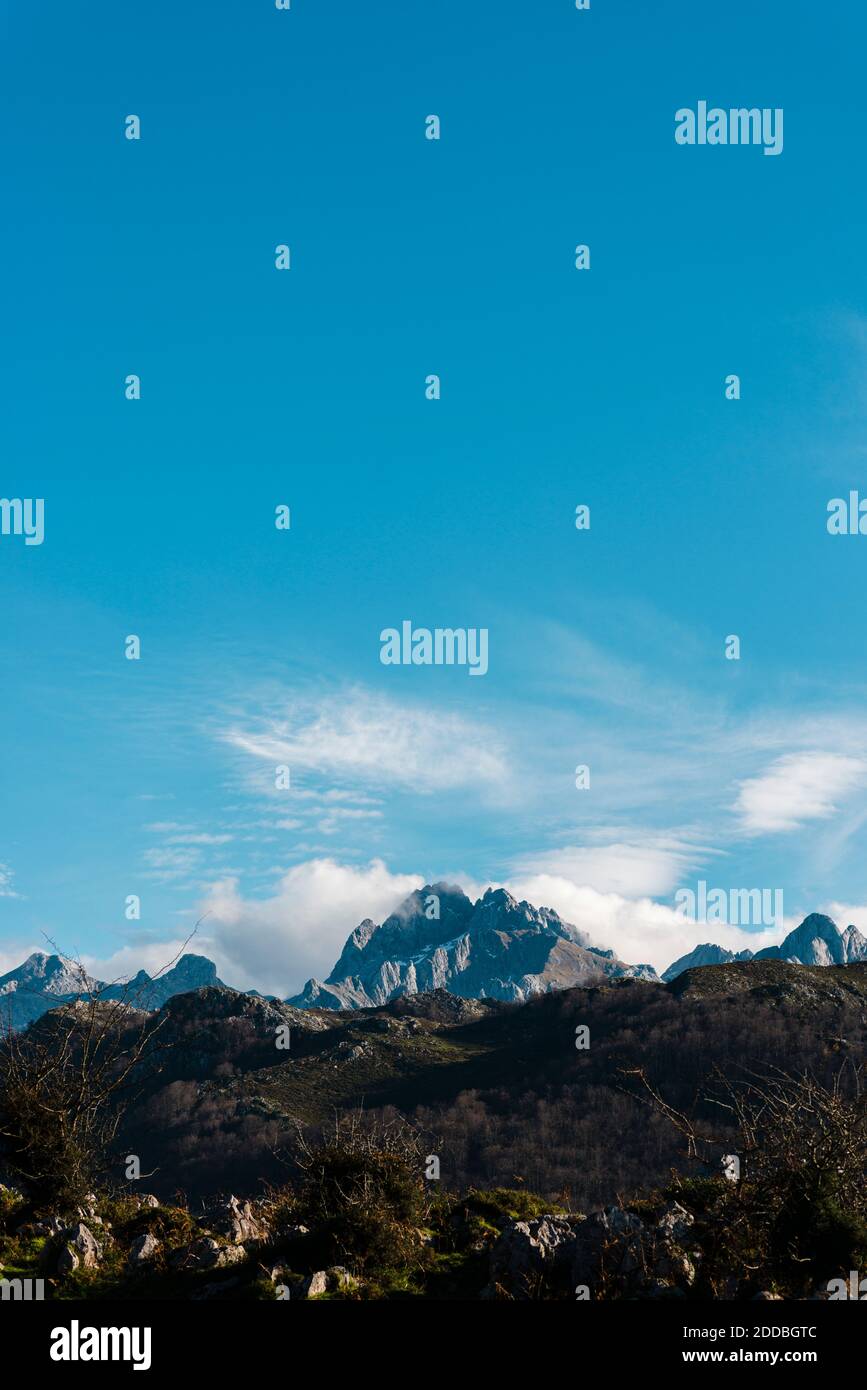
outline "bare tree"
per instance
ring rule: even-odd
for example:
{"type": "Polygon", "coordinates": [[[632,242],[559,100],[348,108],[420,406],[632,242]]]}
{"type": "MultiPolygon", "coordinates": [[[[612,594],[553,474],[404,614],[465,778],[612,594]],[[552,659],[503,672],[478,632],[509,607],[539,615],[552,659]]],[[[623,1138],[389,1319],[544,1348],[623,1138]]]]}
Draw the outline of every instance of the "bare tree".
{"type": "Polygon", "coordinates": [[[740,1163],[736,1181],[721,1182],[705,1209],[713,1266],[729,1275],[778,1279],[794,1294],[867,1255],[867,1104],[862,1066],[846,1060],[827,1086],[810,1074],[791,1075],[777,1068],[734,1081],[717,1069],[697,1098],[702,1110],[701,1120],[670,1105],[640,1067],[620,1073],[626,1081],[639,1083],[638,1098],[666,1118],[685,1139],[688,1156],[716,1167],[721,1154],[734,1151],[740,1163]],[[707,1117],[716,1112],[721,1123],[707,1117]]]}
{"type": "MultiPolygon", "coordinates": [[[[80,988],[77,998],[43,1015],[23,1031],[15,1031],[8,1020],[0,1028],[0,1153],[6,1166],[24,1182],[34,1200],[70,1207],[109,1175],[112,1147],[126,1111],[144,1087],[163,1068],[167,1043],[161,1036],[168,1017],[157,1018],[142,1007],[142,991],[118,981],[102,986],[91,979],[79,960],[63,956],[80,988]]],[[[198,928],[198,923],[173,959],[159,974],[175,963],[198,928]]]]}

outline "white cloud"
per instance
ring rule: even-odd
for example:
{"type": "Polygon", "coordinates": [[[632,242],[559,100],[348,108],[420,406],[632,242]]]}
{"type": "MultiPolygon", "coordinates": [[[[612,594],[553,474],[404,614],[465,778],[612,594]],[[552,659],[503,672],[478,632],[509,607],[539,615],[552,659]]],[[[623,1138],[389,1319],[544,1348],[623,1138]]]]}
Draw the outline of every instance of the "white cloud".
{"type": "Polygon", "coordinates": [[[867,905],[855,905],[832,901],[820,909],[824,914],[832,918],[841,930],[850,925],[856,926],[863,934],[867,935],[867,905]]]}
{"type": "Polygon", "coordinates": [[[12,885],[14,874],[10,866],[4,863],[0,863],[0,898],[19,898],[21,895],[15,891],[12,885]]]}
{"type": "MultiPolygon", "coordinates": [[[[8,973],[19,966],[32,954],[40,950],[49,954],[53,949],[44,939],[38,944],[6,945],[0,952],[0,976],[8,973]]],[[[0,1026],[2,1026],[4,1016],[0,1005],[0,1026]]]]}
{"type": "Polygon", "coordinates": [[[352,808],[342,808],[338,807],[329,812],[327,817],[318,822],[318,829],[324,834],[332,834],[343,828],[343,823],[347,820],[355,821],[364,820],[375,820],[382,819],[383,813],[378,810],[368,810],[352,808]]]}
{"type": "Polygon", "coordinates": [[[593,945],[614,950],[619,958],[631,964],[649,963],[660,973],[677,959],[701,943],[714,942],[735,952],[746,948],[755,951],[780,942],[783,932],[777,927],[755,930],[731,926],[690,921],[672,907],[653,902],[648,898],[628,899],[614,892],[603,893],[560,876],[538,873],[526,878],[513,880],[505,885],[514,896],[525,899],[537,906],[551,907],[572,925],[587,933],[593,945]]]}
{"type": "MultiPolygon", "coordinates": [[[[194,939],[184,949],[213,958],[222,979],[229,985],[283,996],[296,992],[310,976],[327,977],[352,929],[366,916],[380,923],[408,894],[425,883],[421,875],[391,873],[380,859],[363,866],[346,865],[329,858],[316,858],[283,871],[274,891],[265,898],[246,897],[234,876],[210,885],[196,916],[205,916],[194,939]]],[[[614,950],[619,958],[631,964],[650,963],[659,973],[700,943],[715,942],[734,952],[777,944],[795,922],[759,929],[690,921],[673,907],[653,901],[647,896],[632,898],[573,880],[562,873],[538,871],[510,876],[503,884],[516,898],[553,909],[587,936],[593,945],[614,950]]],[[[85,959],[87,968],[101,979],[124,978],[142,967],[152,973],[165,966],[181,948],[182,940],[124,946],[107,960],[85,959]]],[[[827,910],[841,926],[852,920],[867,927],[867,909],[832,904],[827,910]]],[[[447,881],[459,882],[474,901],[492,883],[471,883],[464,874],[445,874],[447,881]]],[[[19,963],[18,955],[7,968],[19,963]]]]}
{"type": "Polygon", "coordinates": [[[806,822],[830,818],[837,810],[836,801],[864,783],[867,764],[862,758],[822,752],[787,754],[778,759],[761,775],[741,782],[735,809],[740,815],[742,827],[749,834],[754,835],[795,830],[806,822]]]}
{"type": "Polygon", "coordinates": [[[621,842],[584,846],[568,846],[534,856],[518,870],[524,876],[547,876],[569,880],[575,885],[593,888],[602,893],[618,893],[626,897],[656,897],[669,893],[681,882],[685,872],[698,855],[708,853],[680,840],[661,837],[641,842],[621,842]]]}
{"type": "Polygon", "coordinates": [[[202,853],[195,847],[153,847],[144,852],[143,858],[151,871],[149,876],[160,881],[167,882],[185,877],[194,872],[200,864],[202,853]]]}
{"type": "MultiPolygon", "coordinates": [[[[82,956],[82,963],[89,974],[106,983],[122,982],[132,977],[142,968],[153,976],[164,971],[174,963],[179,954],[197,954],[212,957],[213,942],[205,936],[197,934],[185,945],[185,937],[166,941],[141,943],[125,945],[106,958],[90,954],[82,956]]],[[[226,984],[233,984],[228,978],[226,984]]]]}
{"type": "Polygon", "coordinates": [[[188,833],[172,834],[167,842],[171,845],[188,845],[192,846],[199,845],[222,845],[230,842],[234,837],[230,834],[188,833]]]}
{"type": "Polygon", "coordinates": [[[234,748],[276,766],[282,764],[327,775],[363,779],[366,787],[388,785],[424,792],[463,787],[482,788],[503,782],[508,768],[500,739],[486,724],[431,708],[409,706],[356,688],[340,695],[325,697],[315,703],[294,700],[284,712],[261,719],[252,727],[237,726],[223,731],[221,737],[234,748]]]}
{"type": "Polygon", "coordinates": [[[211,885],[200,911],[209,913],[205,924],[222,978],[239,988],[254,987],[265,993],[285,995],[297,991],[312,974],[321,979],[330,972],[350,932],[365,916],[381,922],[412,890],[424,885],[419,875],[392,874],[381,860],[372,860],[367,866],[353,867],[323,857],[298,864],[284,874],[271,897],[256,899],[243,897],[236,878],[227,879],[211,885]]]}

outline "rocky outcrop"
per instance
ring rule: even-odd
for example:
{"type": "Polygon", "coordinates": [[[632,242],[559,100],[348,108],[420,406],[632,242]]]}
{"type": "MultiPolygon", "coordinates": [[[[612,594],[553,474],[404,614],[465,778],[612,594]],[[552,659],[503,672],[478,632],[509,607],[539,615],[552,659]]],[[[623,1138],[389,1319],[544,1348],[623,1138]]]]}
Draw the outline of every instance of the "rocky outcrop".
{"type": "Polygon", "coordinates": [[[841,933],[832,919],[822,914],[812,913],[795,929],[787,935],[779,947],[767,948],[756,953],[755,960],[773,959],[799,964],[823,966],[848,964],[867,959],[867,941],[854,925],[850,925],[841,933]]]}
{"type": "Polygon", "coordinates": [[[57,1258],[56,1269],[59,1274],[68,1274],[80,1268],[88,1269],[97,1268],[102,1258],[102,1245],[98,1242],[89,1228],[84,1222],[79,1221],[63,1232],[63,1242],[57,1258]]]}
{"type": "Polygon", "coordinates": [[[206,987],[226,987],[219,978],[214,963],[204,956],[189,953],[182,956],[172,968],[154,977],[150,976],[143,970],[125,984],[104,986],[101,996],[108,999],[123,998],[136,1008],[150,1011],[161,1008],[168,1000],[178,995],[206,987]]]}
{"type": "Polygon", "coordinates": [[[257,1218],[250,1200],[241,1200],[231,1195],[208,1206],[202,1219],[203,1223],[218,1234],[224,1236],[228,1243],[238,1245],[265,1239],[267,1232],[265,1224],[257,1218]]]}
{"type": "Polygon", "coordinates": [[[204,1270],[221,1269],[246,1260],[247,1252],[243,1246],[223,1242],[211,1236],[202,1236],[174,1253],[172,1260],[173,1266],[180,1270],[197,1272],[204,1270]]]}
{"type": "Polygon", "coordinates": [[[514,1222],[501,1233],[490,1254],[490,1282],[481,1295],[485,1298],[495,1298],[504,1292],[511,1297],[529,1298],[537,1291],[543,1280],[549,1283],[559,1277],[562,1283],[574,1263],[576,1244],[575,1230],[571,1221],[554,1215],[547,1215],[534,1220],[514,1222]]]}
{"type": "Polygon", "coordinates": [[[315,1298],[327,1293],[337,1293],[347,1297],[361,1287],[361,1281],[342,1266],[333,1266],[326,1270],[318,1270],[306,1275],[299,1275],[280,1267],[276,1268],[271,1275],[281,1298],[298,1299],[308,1299],[315,1298]]]}
{"type": "Polygon", "coordinates": [[[648,1225],[634,1212],[615,1206],[581,1217],[544,1216],[532,1221],[516,1221],[503,1230],[490,1253],[490,1280],[481,1297],[527,1299],[538,1297],[567,1296],[589,1299],[617,1297],[683,1297],[695,1280],[700,1254],[690,1249],[694,1217],[677,1202],[671,1202],[653,1225],[648,1225]]]}

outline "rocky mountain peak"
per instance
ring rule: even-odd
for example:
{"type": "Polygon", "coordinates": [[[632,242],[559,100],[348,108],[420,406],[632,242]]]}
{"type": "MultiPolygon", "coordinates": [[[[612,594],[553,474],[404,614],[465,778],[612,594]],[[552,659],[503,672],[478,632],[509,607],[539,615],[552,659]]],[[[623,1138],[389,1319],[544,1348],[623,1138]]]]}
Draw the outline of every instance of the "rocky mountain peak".
{"type": "Polygon", "coordinates": [[[456,885],[438,881],[413,892],[378,928],[366,920],[349,937],[337,963],[324,983],[311,978],[300,994],[287,1001],[297,1007],[343,1009],[375,1007],[401,997],[443,989],[464,998],[518,1001],[555,989],[629,975],[656,980],[651,967],[626,965],[611,952],[593,950],[586,935],[562,920],[554,910],[518,900],[504,888],[489,887],[475,903],[456,885]]]}
{"type": "Polygon", "coordinates": [[[780,945],[765,948],[753,955],[749,950],[736,954],[713,943],[704,943],[678,959],[663,974],[662,979],[669,982],[685,971],[699,966],[723,964],[752,959],[757,961],[774,960],[814,966],[844,965],[867,960],[867,940],[855,926],[849,924],[842,933],[831,918],[822,913],[811,913],[785,937],[780,945]]]}
{"type": "Polygon", "coordinates": [[[473,904],[461,888],[441,881],[414,891],[378,926],[367,918],[350,934],[339,959],[325,982],[329,984],[345,979],[376,962],[392,959],[407,960],[459,935],[465,930],[473,911],[473,904]]]}
{"type": "Polygon", "coordinates": [[[3,1024],[9,1024],[14,1028],[23,1028],[49,1010],[62,1005],[70,1005],[84,994],[93,993],[108,1001],[124,1000],[139,1009],[150,1010],[160,1007],[175,995],[223,983],[218,979],[215,964],[203,955],[184,954],[173,967],[153,979],[143,969],[126,982],[106,984],[88,975],[75,963],[55,954],[34,952],[18,967],[0,978],[0,1006],[3,1024]]]}
{"type": "Polygon", "coordinates": [[[18,967],[0,978],[0,993],[5,994],[20,990],[56,996],[66,996],[84,992],[96,987],[97,983],[78,965],[57,955],[38,951],[33,953],[18,967]]]}

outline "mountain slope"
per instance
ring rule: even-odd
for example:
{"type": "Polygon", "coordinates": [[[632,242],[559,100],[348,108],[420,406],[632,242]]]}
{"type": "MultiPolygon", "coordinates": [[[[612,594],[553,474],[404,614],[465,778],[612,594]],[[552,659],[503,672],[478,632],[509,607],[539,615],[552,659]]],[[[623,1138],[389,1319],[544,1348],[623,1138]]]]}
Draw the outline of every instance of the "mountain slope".
{"type": "Polygon", "coordinates": [[[775,1067],[792,1074],[805,1070],[827,1078],[864,1059],[867,1034],[867,963],[825,969],[765,960],[694,968],[667,985],[626,978],[538,995],[522,1004],[463,999],[445,990],[400,997],[374,1010],[295,1009],[217,988],[176,997],[158,1015],[167,1066],[129,1117],[124,1142],[158,1171],[157,1190],[205,1191],[225,1183],[251,1191],[278,1177],[296,1125],[327,1125],[338,1110],[406,1116],[430,1137],[430,1152],[441,1154],[445,1184],[490,1186],[522,1180],[552,1193],[569,1186],[584,1201],[608,1201],[633,1183],[661,1180],[678,1159],[678,1137],[623,1092],[632,1069],[642,1067],[670,1104],[687,1111],[717,1067],[736,1079],[775,1067]],[[282,1052],[274,1044],[280,1022],[290,1026],[291,1046],[282,1052]],[[590,1047],[576,1050],[575,1033],[577,1024],[589,1027],[590,1047]]]}
{"type": "Polygon", "coordinates": [[[633,976],[654,981],[658,977],[649,965],[630,966],[617,959],[613,952],[592,948],[586,935],[562,920],[556,912],[517,901],[504,889],[490,889],[475,903],[456,885],[436,882],[412,894],[379,927],[367,918],[351,934],[327,981],[309,980],[302,991],[287,1002],[299,1007],[353,1009],[379,1006],[398,997],[444,988],[464,998],[491,998],[515,1003],[552,990],[594,983],[603,979],[633,976]]]}

